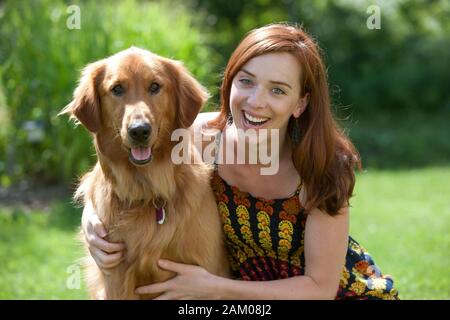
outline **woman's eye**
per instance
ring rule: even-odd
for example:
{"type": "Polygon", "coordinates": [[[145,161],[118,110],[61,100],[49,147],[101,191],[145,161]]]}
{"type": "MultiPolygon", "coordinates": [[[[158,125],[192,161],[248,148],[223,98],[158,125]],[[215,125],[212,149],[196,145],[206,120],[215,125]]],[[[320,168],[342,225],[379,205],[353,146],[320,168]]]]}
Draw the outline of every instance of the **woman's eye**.
{"type": "Polygon", "coordinates": [[[245,85],[247,85],[251,84],[251,80],[244,78],[243,78],[238,81],[245,85]]]}
{"type": "Polygon", "coordinates": [[[121,96],[125,93],[125,89],[119,84],[120,85],[115,85],[111,90],[112,94],[116,96],[121,96]]]}
{"type": "Polygon", "coordinates": [[[286,93],[282,90],[283,89],[278,88],[273,88],[272,91],[274,93],[277,95],[282,95],[286,93]]]}
{"type": "Polygon", "coordinates": [[[161,85],[155,82],[153,82],[150,86],[149,90],[151,94],[151,95],[155,95],[160,92],[161,85]]]}

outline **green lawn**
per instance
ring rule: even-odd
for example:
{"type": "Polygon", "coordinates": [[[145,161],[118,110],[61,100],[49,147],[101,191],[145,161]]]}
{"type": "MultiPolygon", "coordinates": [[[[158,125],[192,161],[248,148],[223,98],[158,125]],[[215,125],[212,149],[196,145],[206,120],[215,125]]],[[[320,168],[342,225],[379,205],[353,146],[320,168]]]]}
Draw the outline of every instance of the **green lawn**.
{"type": "Polygon", "coordinates": [[[446,167],[404,171],[382,171],[370,170],[358,175],[351,213],[351,235],[366,248],[384,273],[392,275],[402,299],[450,299],[450,167],[446,167]]]}
{"type": "MultiPolygon", "coordinates": [[[[449,199],[450,191],[450,167],[402,171],[381,171],[369,170],[358,175],[351,213],[351,235],[367,249],[384,273],[392,275],[402,299],[450,299],[450,203],[449,199]]],[[[72,209],[68,201],[54,204],[49,212],[25,212],[18,210],[0,208],[0,299],[87,299],[82,283],[80,289],[72,288],[76,284],[77,258],[81,257],[83,250],[74,239],[80,219],[80,209],[72,209]]]]}
{"type": "Polygon", "coordinates": [[[80,209],[74,210],[67,199],[66,203],[55,203],[49,212],[34,211],[30,212],[24,212],[20,210],[0,209],[0,261],[2,261],[0,269],[0,299],[88,299],[83,282],[80,278],[80,268],[77,260],[83,255],[83,248],[75,239],[80,218],[80,209]],[[81,285],[77,289],[77,284],[81,285]]]}

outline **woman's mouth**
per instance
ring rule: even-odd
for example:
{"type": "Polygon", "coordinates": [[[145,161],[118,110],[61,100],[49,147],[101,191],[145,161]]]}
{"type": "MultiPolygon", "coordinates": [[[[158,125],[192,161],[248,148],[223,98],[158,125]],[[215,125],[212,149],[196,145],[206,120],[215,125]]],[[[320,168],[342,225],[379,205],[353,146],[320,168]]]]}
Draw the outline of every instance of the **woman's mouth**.
{"type": "Polygon", "coordinates": [[[248,126],[256,128],[260,127],[266,123],[271,119],[269,118],[263,117],[259,117],[253,116],[244,111],[242,111],[244,119],[244,121],[248,126]]]}

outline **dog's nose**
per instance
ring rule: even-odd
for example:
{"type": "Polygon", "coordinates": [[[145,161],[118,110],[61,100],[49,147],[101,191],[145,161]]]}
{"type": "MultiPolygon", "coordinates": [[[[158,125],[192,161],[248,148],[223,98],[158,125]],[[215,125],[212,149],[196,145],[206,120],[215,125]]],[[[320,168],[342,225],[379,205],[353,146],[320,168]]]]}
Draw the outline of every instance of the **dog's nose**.
{"type": "Polygon", "coordinates": [[[145,142],[150,136],[151,130],[151,126],[147,123],[141,122],[137,122],[139,123],[134,123],[129,126],[128,129],[128,133],[129,135],[134,141],[139,142],[145,142]]]}

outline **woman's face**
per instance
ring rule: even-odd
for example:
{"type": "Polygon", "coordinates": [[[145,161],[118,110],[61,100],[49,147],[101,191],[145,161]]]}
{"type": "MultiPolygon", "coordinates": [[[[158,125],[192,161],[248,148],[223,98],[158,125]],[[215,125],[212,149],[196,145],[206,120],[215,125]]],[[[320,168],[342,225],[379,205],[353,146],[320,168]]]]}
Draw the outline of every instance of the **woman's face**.
{"type": "Polygon", "coordinates": [[[294,56],[288,53],[282,52],[278,53],[270,53],[255,57],[248,61],[235,76],[232,82],[230,98],[230,106],[235,126],[239,129],[280,129],[280,137],[284,135],[287,129],[288,122],[291,116],[299,117],[306,107],[308,96],[301,98],[301,89],[300,85],[301,73],[301,68],[300,64],[294,56]]]}

